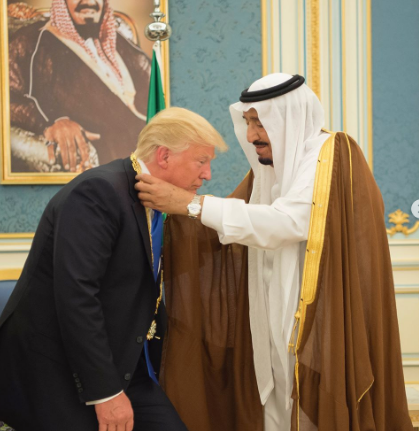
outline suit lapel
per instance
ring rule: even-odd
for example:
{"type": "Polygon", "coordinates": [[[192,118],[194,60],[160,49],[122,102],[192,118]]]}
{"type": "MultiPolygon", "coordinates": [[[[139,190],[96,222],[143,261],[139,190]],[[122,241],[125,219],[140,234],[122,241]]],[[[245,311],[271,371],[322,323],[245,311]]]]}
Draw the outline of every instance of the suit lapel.
{"type": "Polygon", "coordinates": [[[135,177],[136,173],[134,170],[130,159],[126,158],[124,161],[124,167],[127,175],[129,187],[129,192],[133,200],[132,207],[142,238],[146,251],[147,256],[151,270],[153,271],[152,258],[152,254],[150,240],[150,234],[148,229],[146,213],[144,206],[141,203],[138,198],[137,193],[134,187],[135,183],[135,177]]]}

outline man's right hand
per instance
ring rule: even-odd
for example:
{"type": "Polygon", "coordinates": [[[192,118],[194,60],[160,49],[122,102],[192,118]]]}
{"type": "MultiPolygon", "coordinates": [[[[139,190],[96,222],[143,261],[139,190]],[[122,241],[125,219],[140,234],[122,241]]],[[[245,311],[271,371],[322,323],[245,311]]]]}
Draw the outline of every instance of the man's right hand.
{"type": "MultiPolygon", "coordinates": [[[[147,174],[139,174],[135,177],[138,182],[135,184],[135,188],[138,192],[138,197],[143,205],[143,206],[169,214],[188,215],[187,206],[190,203],[194,196],[193,192],[185,190],[165,181],[147,174]]],[[[201,206],[202,204],[202,196],[201,198],[201,206]]]]}
{"type": "MultiPolygon", "coordinates": [[[[76,172],[77,154],[77,149],[79,150],[81,158],[81,169],[84,170],[90,167],[89,158],[89,150],[88,141],[100,139],[100,135],[86,131],[77,123],[67,118],[64,118],[57,121],[45,130],[44,135],[46,140],[52,142],[56,142],[60,150],[64,169],[72,172],[76,172]]],[[[55,149],[53,145],[48,146],[48,152],[49,160],[51,164],[55,163],[55,149]]]]}
{"type": "Polygon", "coordinates": [[[108,401],[95,405],[95,409],[99,425],[99,431],[132,431],[134,426],[134,416],[132,407],[129,399],[123,391],[122,393],[108,401]]]}

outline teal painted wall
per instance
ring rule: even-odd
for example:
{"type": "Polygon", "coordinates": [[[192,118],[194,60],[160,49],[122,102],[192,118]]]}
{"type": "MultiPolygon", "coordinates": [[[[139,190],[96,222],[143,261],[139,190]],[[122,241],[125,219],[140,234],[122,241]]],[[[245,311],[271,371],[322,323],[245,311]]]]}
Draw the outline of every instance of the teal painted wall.
{"type": "MultiPolygon", "coordinates": [[[[248,170],[248,164],[235,138],[227,107],[237,100],[241,91],[261,75],[261,51],[260,2],[256,0],[211,0],[170,0],[170,21],[174,31],[171,40],[170,50],[171,68],[171,93],[172,105],[186,107],[199,113],[209,120],[221,133],[230,147],[229,153],[220,155],[213,163],[213,180],[203,187],[202,192],[224,196],[233,190],[248,170]]],[[[399,208],[410,215],[410,206],[419,196],[419,50],[419,4],[417,0],[403,0],[401,4],[386,0],[372,3],[373,100],[374,166],[374,174],[382,192],[386,207],[386,215],[399,208]]],[[[0,186],[0,232],[33,232],[49,199],[59,190],[59,186],[0,186]]],[[[411,215],[411,225],[416,220],[411,215]]]]}
{"type": "Polygon", "coordinates": [[[386,222],[388,214],[399,208],[410,215],[411,226],[416,220],[411,213],[411,204],[419,198],[419,30],[419,2],[415,0],[405,0],[396,2],[392,0],[372,1],[373,117],[374,175],[383,195],[385,205],[386,222]]]}
{"type": "Polygon", "coordinates": [[[223,136],[230,148],[228,153],[219,155],[213,163],[213,179],[201,189],[201,192],[222,196],[229,194],[243,178],[250,167],[235,137],[229,112],[229,105],[237,101],[242,90],[249,87],[252,82],[261,77],[261,13],[259,0],[213,0],[209,1],[173,0],[170,4],[170,20],[174,30],[170,46],[171,70],[171,89],[172,105],[181,106],[197,112],[210,121],[223,136]]]}
{"type": "MultiPolygon", "coordinates": [[[[169,14],[173,32],[170,45],[171,89],[171,101],[173,106],[180,106],[194,110],[209,120],[225,138],[230,147],[230,151],[218,157],[213,163],[213,180],[201,190],[205,193],[226,195],[236,187],[249,168],[248,164],[234,136],[228,110],[229,105],[238,100],[241,91],[253,81],[261,76],[261,47],[260,4],[259,0],[210,0],[169,0],[169,14]]],[[[56,186],[0,186],[0,232],[33,232],[47,203],[60,187],[56,186]]]]}
{"type": "Polygon", "coordinates": [[[8,185],[6,186],[0,185],[0,233],[27,232],[34,232],[44,208],[52,197],[60,188],[60,186],[26,186],[8,185]]]}

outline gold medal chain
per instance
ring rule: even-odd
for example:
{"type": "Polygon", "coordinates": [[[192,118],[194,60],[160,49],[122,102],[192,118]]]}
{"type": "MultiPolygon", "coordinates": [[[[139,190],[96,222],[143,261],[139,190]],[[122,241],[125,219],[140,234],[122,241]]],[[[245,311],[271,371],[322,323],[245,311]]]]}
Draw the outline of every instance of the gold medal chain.
{"type": "MultiPolygon", "coordinates": [[[[151,251],[152,265],[154,269],[154,257],[152,249],[151,221],[151,216],[150,209],[145,207],[147,223],[150,241],[151,251]]],[[[147,340],[150,340],[154,338],[161,339],[155,335],[157,330],[157,324],[155,320],[153,320],[147,334],[147,340]]],[[[132,164],[133,169],[138,173],[136,174],[141,174],[142,172],[141,166],[138,161],[134,153],[132,153],[130,157],[132,164]]],[[[157,315],[159,306],[161,302],[162,298],[163,274],[163,269],[161,272],[160,289],[160,293],[156,303],[156,309],[154,314],[157,315]]]]}

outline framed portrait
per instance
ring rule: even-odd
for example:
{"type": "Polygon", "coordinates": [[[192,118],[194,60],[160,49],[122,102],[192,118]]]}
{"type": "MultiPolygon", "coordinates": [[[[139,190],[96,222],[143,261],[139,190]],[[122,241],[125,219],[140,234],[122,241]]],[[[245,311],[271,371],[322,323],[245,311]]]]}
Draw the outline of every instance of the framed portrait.
{"type": "MultiPolygon", "coordinates": [[[[129,155],[135,149],[138,135],[146,123],[149,82],[153,43],[144,36],[144,28],[154,20],[150,15],[154,10],[154,0],[28,0],[22,1],[10,0],[0,2],[0,75],[1,83],[0,96],[1,108],[2,184],[64,184],[85,170],[129,155]]],[[[167,107],[170,103],[169,84],[168,40],[161,43],[162,53],[162,78],[167,107]]],[[[160,7],[168,20],[168,0],[162,0],[160,7]]]]}

